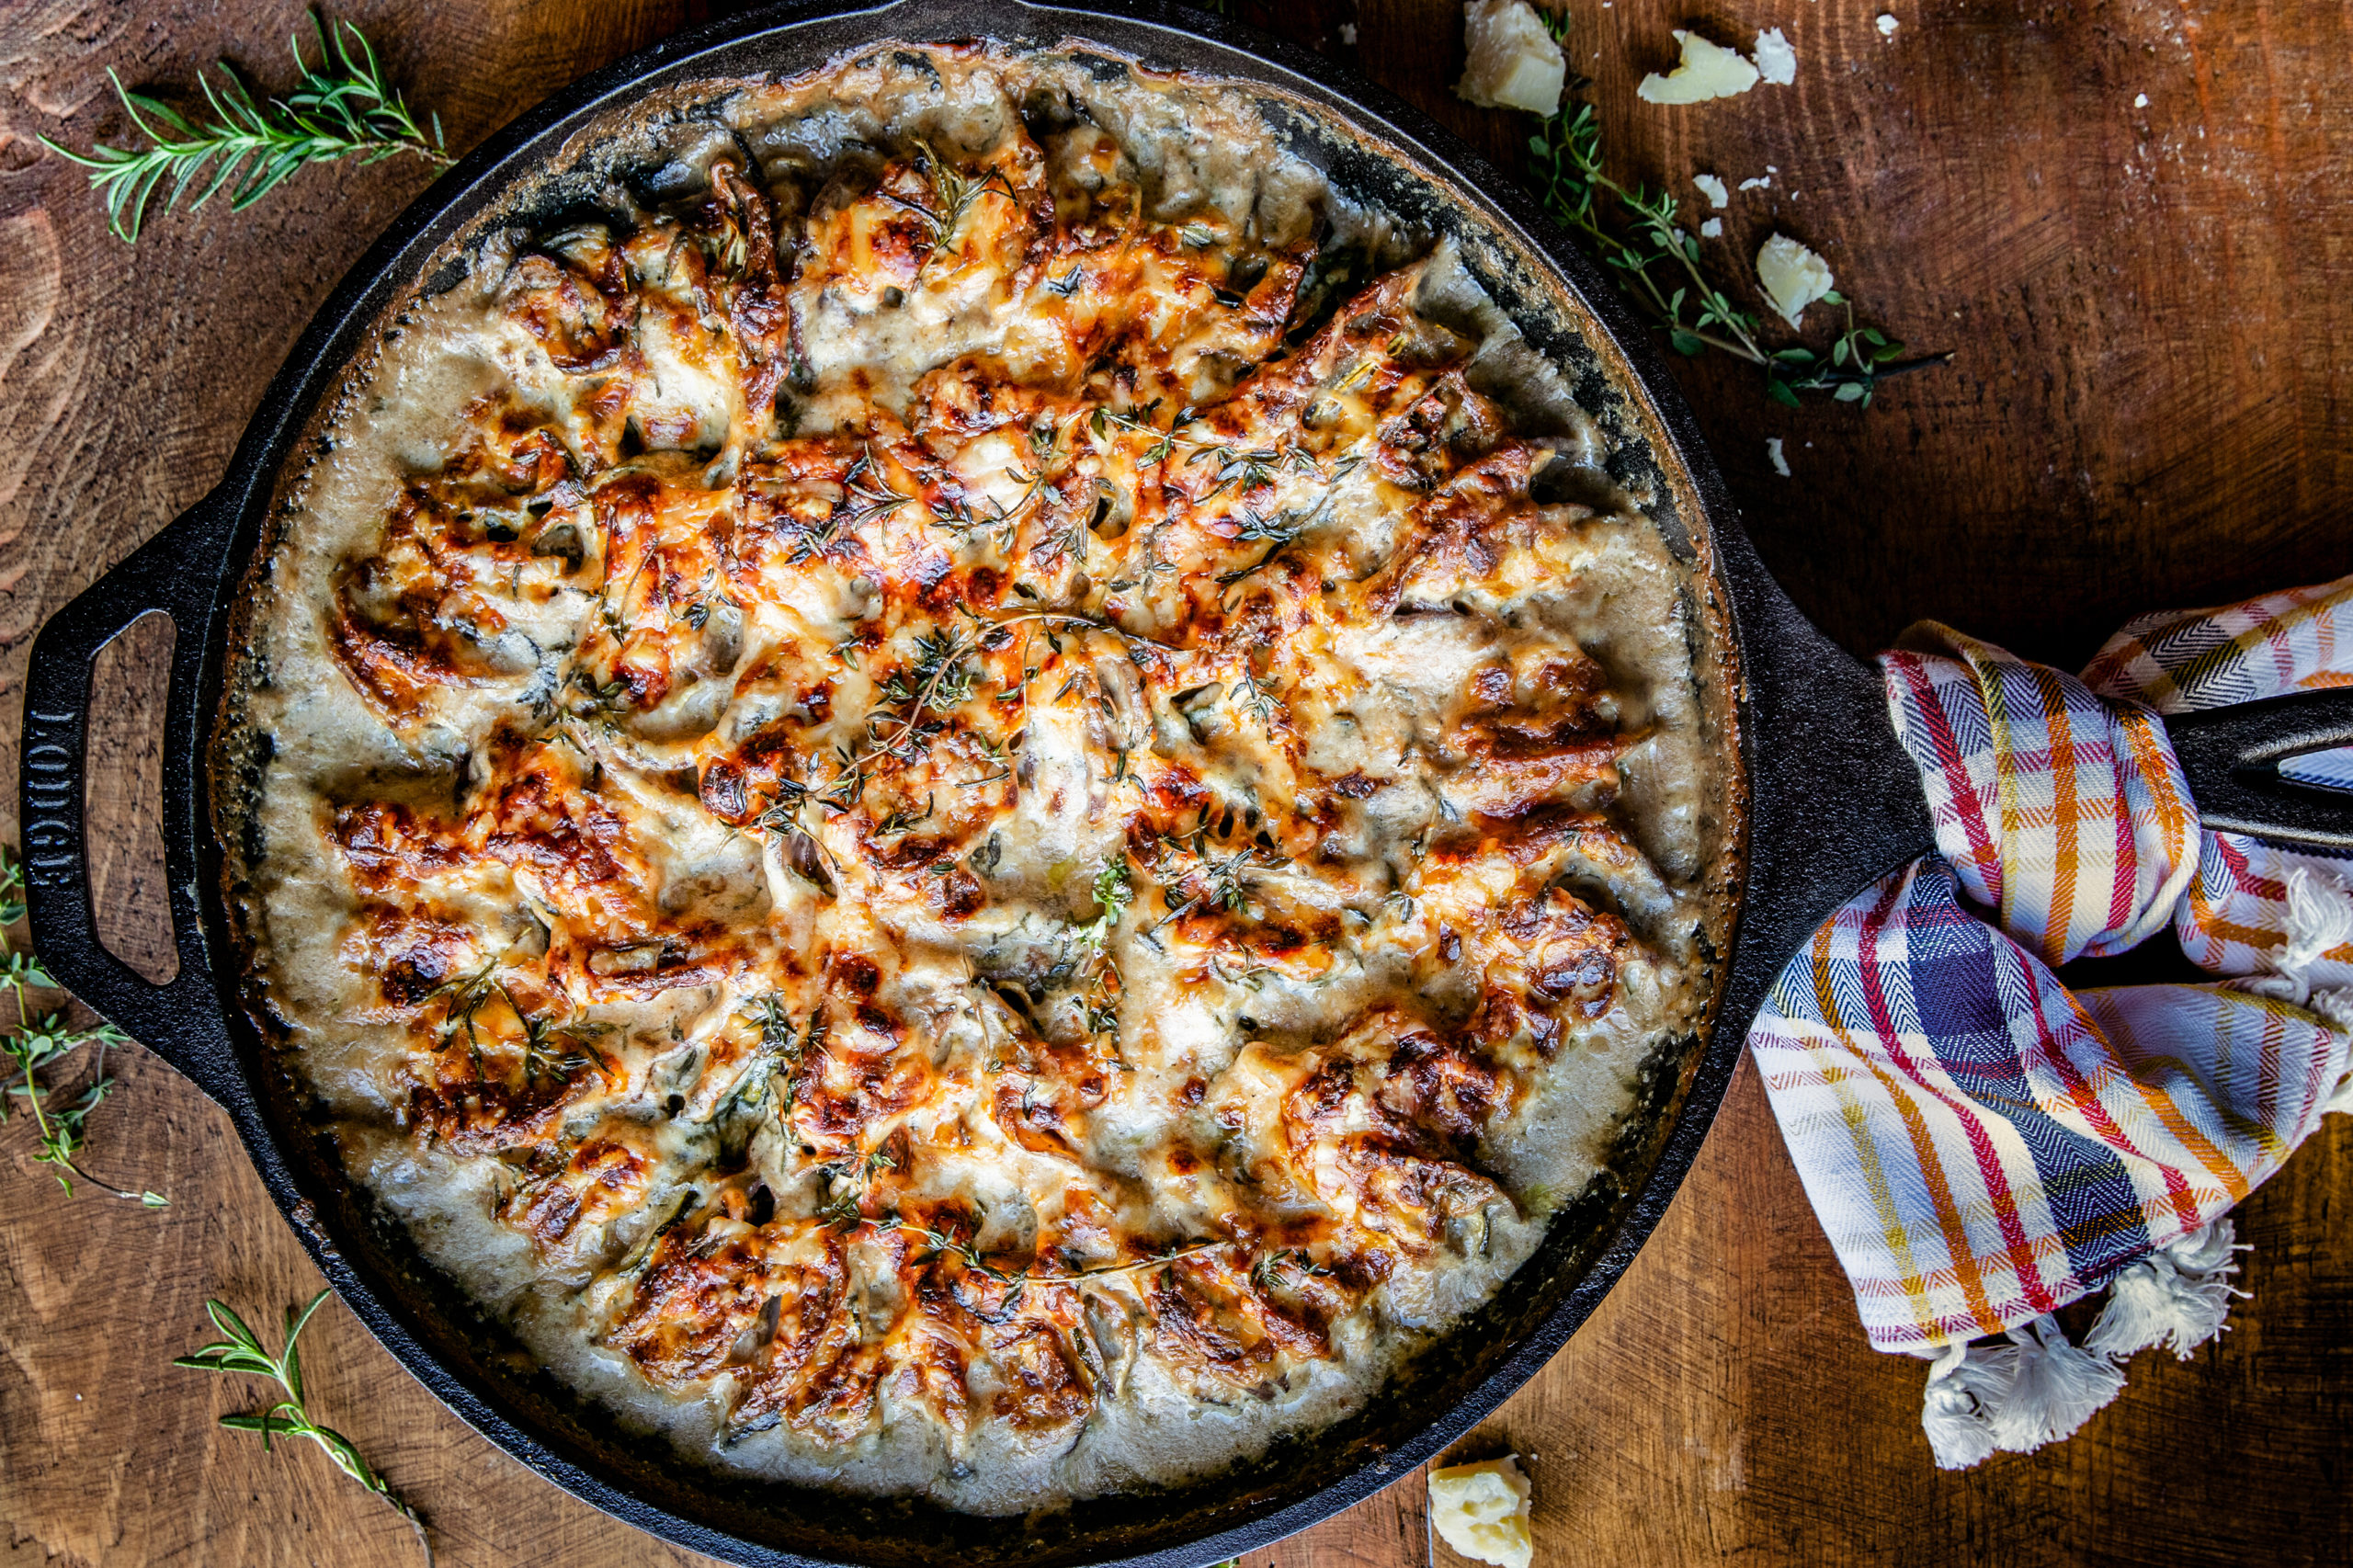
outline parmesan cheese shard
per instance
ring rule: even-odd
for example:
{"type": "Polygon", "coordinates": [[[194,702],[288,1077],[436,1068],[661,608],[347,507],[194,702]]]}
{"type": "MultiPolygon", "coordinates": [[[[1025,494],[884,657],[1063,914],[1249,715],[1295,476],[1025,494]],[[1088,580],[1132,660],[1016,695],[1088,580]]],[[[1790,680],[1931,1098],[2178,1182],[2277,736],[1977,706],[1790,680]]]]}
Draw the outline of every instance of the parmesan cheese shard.
{"type": "Polygon", "coordinates": [[[1739,53],[1681,28],[1673,32],[1682,51],[1678,65],[1665,76],[1647,74],[1637,87],[1637,97],[1646,102],[1669,105],[1693,103],[1741,95],[1754,87],[1760,76],[1757,68],[1739,53]]]}
{"type": "Polygon", "coordinates": [[[1536,11],[1524,0],[1470,0],[1465,8],[1465,38],[1470,51],[1466,71],[1455,89],[1460,97],[1480,107],[1519,108],[1548,118],[1558,109],[1567,71],[1564,56],[1536,11]]]}
{"type": "Polygon", "coordinates": [[[1729,204],[1729,192],[1722,179],[1714,174],[1699,174],[1693,176],[1693,184],[1709,200],[1715,209],[1725,209],[1729,204]]]}
{"type": "Polygon", "coordinates": [[[1763,81],[1774,85],[1787,85],[1794,83],[1797,62],[1796,52],[1779,28],[1759,31],[1754,48],[1755,62],[1763,81]]]}
{"type": "Polygon", "coordinates": [[[1791,471],[1786,459],[1783,437],[1768,437],[1766,444],[1768,458],[1777,474],[1785,478],[1791,477],[1791,471]]]}
{"type": "Polygon", "coordinates": [[[1501,1459],[1433,1471],[1428,1481],[1430,1519],[1439,1537],[1462,1556],[1506,1568],[1530,1568],[1533,1545],[1529,1521],[1532,1485],[1516,1464],[1516,1455],[1501,1459]]]}
{"type": "Polygon", "coordinates": [[[1898,18],[1892,14],[1881,13],[1876,19],[1876,27],[1882,36],[1892,38],[1898,28],[1899,23],[1898,18]]]}
{"type": "Polygon", "coordinates": [[[1762,244],[1756,261],[1758,279],[1773,307],[1793,329],[1800,327],[1804,308],[1826,296],[1834,287],[1834,276],[1822,257],[1800,243],[1776,232],[1762,244]]]}
{"type": "Polygon", "coordinates": [[[1700,225],[1699,233],[1703,238],[1720,238],[1723,231],[1723,221],[1720,218],[1711,217],[1700,225]]]}

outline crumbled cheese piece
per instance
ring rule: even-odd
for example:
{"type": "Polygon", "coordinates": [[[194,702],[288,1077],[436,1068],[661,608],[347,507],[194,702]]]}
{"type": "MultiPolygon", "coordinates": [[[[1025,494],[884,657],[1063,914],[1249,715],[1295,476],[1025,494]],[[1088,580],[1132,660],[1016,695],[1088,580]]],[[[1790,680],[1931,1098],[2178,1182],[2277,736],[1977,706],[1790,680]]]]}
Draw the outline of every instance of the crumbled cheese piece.
{"type": "Polygon", "coordinates": [[[2133,106],[2136,108],[2145,108],[2149,107],[2150,99],[2144,92],[2136,96],[2133,106]]]}
{"type": "Polygon", "coordinates": [[[1768,457],[1776,472],[1782,477],[1791,477],[1791,471],[1784,455],[1783,439],[1779,437],[1768,437],[1766,444],[1768,457]]]}
{"type": "Polygon", "coordinates": [[[1802,244],[1777,232],[1765,242],[1756,261],[1758,279],[1774,309],[1794,328],[1800,327],[1803,310],[1831,291],[1836,279],[1824,259],[1802,244]]]}
{"type": "Polygon", "coordinates": [[[1898,18],[1891,14],[1882,13],[1876,19],[1876,25],[1882,37],[1892,37],[1895,32],[1899,25],[1898,18]]]}
{"type": "Polygon", "coordinates": [[[1693,176],[1693,184],[1710,201],[1712,207],[1722,209],[1729,206],[1729,191],[1721,177],[1712,174],[1700,174],[1693,176]]]}
{"type": "Polygon", "coordinates": [[[1768,83],[1785,85],[1793,84],[1796,76],[1797,59],[1793,47],[1787,41],[1781,30],[1777,28],[1760,31],[1756,38],[1754,51],[1755,62],[1763,80],[1768,83]]]}
{"type": "Polygon", "coordinates": [[[1428,1481],[1430,1519],[1438,1535],[1461,1555],[1505,1568],[1530,1568],[1533,1543],[1529,1527],[1529,1500],[1533,1488],[1510,1456],[1498,1460],[1433,1471],[1428,1481]]]}
{"type": "Polygon", "coordinates": [[[1699,233],[1704,238],[1716,238],[1721,236],[1723,231],[1723,222],[1722,218],[1708,218],[1700,226],[1699,233]]]}
{"type": "Polygon", "coordinates": [[[1770,187],[1772,176],[1768,174],[1741,181],[1738,188],[1744,191],[1770,187]]]}
{"type": "Polygon", "coordinates": [[[1557,111],[1565,82],[1565,57],[1539,16],[1526,0],[1469,0],[1465,11],[1465,36],[1470,53],[1466,70],[1455,91],[1463,98],[1481,107],[1519,108],[1548,117],[1557,111]]]}
{"type": "Polygon", "coordinates": [[[1696,34],[1677,28],[1673,32],[1682,51],[1678,64],[1668,75],[1649,74],[1637,85],[1637,97],[1646,102],[1669,105],[1692,103],[1735,96],[1751,90],[1760,77],[1756,67],[1736,51],[1718,45],[1696,34]]]}
{"type": "Polygon", "coordinates": [[[1337,29],[1340,42],[1345,46],[1354,48],[1358,40],[1358,28],[1355,23],[1340,23],[1337,29]]]}

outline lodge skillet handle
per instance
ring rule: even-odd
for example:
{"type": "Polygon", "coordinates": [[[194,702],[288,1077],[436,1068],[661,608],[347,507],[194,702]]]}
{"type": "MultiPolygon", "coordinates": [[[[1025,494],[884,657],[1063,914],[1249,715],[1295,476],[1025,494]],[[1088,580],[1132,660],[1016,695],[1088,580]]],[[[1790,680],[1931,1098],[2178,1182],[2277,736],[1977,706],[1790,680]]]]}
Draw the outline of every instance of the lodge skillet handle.
{"type": "Polygon", "coordinates": [[[2283,847],[2337,854],[2353,853],[2353,793],[2297,781],[2282,773],[2280,764],[2313,751],[2353,746],[2353,687],[2302,692],[2166,717],[2164,721],[2205,828],[2258,837],[2283,847]]]}
{"type": "Polygon", "coordinates": [[[197,887],[199,833],[198,705],[208,633],[237,509],[224,485],[181,516],[49,620],[34,642],[27,681],[20,805],[28,916],[34,950],[53,980],[219,1099],[236,1092],[236,1071],[200,922],[197,887]],[[144,615],[158,610],[176,624],[165,712],[162,813],[168,903],[179,968],[172,982],[155,985],[107,950],[97,935],[84,790],[95,662],[101,650],[144,615]]]}
{"type": "Polygon", "coordinates": [[[1810,622],[1766,572],[1742,531],[1720,528],[1717,540],[1743,637],[1742,716],[1750,760],[1748,856],[1734,960],[1724,988],[1720,1018],[1745,1032],[1772,983],[1825,920],[1849,899],[1935,846],[1933,825],[1915,767],[1894,733],[1880,670],[1842,649],[1810,622]]]}

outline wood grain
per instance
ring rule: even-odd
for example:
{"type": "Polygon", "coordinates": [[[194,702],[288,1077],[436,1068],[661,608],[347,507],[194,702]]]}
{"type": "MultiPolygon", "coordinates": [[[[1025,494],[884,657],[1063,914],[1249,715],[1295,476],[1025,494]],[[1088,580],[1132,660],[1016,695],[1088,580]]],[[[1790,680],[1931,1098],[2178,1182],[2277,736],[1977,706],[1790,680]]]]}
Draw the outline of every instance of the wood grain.
{"type": "MultiPolygon", "coordinates": [[[[1776,225],[1820,248],[1871,319],[1955,362],[1888,389],[1874,410],[1773,408],[1742,366],[1692,361],[1680,371],[1766,556],[1802,607],[1859,650],[1930,615],[2042,656],[2077,662],[2127,614],[2353,571],[2353,10],[2245,0],[2202,6],[1951,0],[1763,0],[1756,6],[1576,0],[1573,38],[1617,165],[1691,199],[1690,172],[1773,178],[1724,213],[1735,261],[1776,225]],[[1802,59],[1797,85],[1680,110],[1640,106],[1633,82],[1671,61],[1670,27],[1697,25],[1727,42],[1780,25],[1802,59]],[[1795,476],[1770,472],[1765,437],[1784,438],[1795,476]]],[[[1532,1454],[1542,1563],[2302,1563],[2353,1560],[2341,1457],[2353,1384],[2353,1137],[2336,1119],[2240,1211],[2250,1293],[2228,1337],[2187,1363],[2143,1357],[2126,1394],[2068,1445],[1953,1476],[1934,1471],[1916,1427],[1919,1370],[1871,1354],[1751,1074],[1745,1070],[1673,1210],[1624,1282],[1544,1374],[1458,1449],[1532,1454]]],[[[110,241],[77,174],[40,153],[36,131],[82,142],[121,129],[102,73],[170,85],[225,52],[266,86],[283,83],[292,0],[17,0],[0,10],[0,776],[13,779],[25,650],[39,622],[212,483],[268,378],[333,282],[428,177],[418,165],[311,172],[247,213],[161,219],[135,251],[110,241]]],[[[318,1286],[217,1109],[136,1048],[114,1061],[124,1086],[94,1120],[94,1166],[172,1197],[157,1215],[58,1191],[19,1126],[0,1131],[0,1536],[8,1563],[403,1565],[417,1559],[404,1526],[304,1448],[272,1454],[212,1425],[248,1391],[166,1365],[202,1336],[208,1294],[268,1317],[318,1286]]],[[[338,1308],[313,1326],[315,1403],[431,1515],[446,1565],[692,1563],[541,1483],[450,1417],[338,1308]]],[[[371,0],[334,8],[368,27],[395,75],[466,146],[544,92],[690,19],[684,0],[371,0]]],[[[1462,50],[1454,0],[1240,1],[1239,13],[1354,62],[1513,167],[1529,122],[1452,100],[1462,50]]],[[[144,630],[120,651],[121,701],[103,717],[93,754],[100,891],[114,945],[135,963],[157,963],[153,688],[165,637],[144,630]]],[[[1248,1562],[1251,1568],[1423,1562],[1421,1483],[1415,1478],[1248,1562]]]]}

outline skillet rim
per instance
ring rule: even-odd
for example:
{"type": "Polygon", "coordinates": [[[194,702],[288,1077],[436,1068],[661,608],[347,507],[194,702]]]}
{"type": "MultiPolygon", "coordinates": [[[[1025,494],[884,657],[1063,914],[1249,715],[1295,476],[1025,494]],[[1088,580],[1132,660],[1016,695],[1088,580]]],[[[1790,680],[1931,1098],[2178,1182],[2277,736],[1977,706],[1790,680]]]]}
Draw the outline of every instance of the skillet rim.
{"type": "MultiPolygon", "coordinates": [[[[409,208],[336,287],[271,383],[217,494],[234,524],[205,641],[199,765],[210,771],[224,690],[231,590],[254,564],[268,507],[301,430],[328,401],[370,330],[420,278],[423,264],[537,166],[530,149],[563,140],[629,95],[696,75],[744,75],[722,63],[697,70],[702,56],[800,28],[871,22],[863,41],[945,35],[939,21],[986,9],[967,0],[904,0],[845,14],[813,4],[783,6],[683,32],[554,93],[480,146],[409,208]]],[[[1549,229],[1530,199],[1443,130],[1351,72],[1211,16],[1152,3],[1114,7],[1101,0],[1045,6],[1019,0],[1030,21],[1077,18],[1063,33],[1124,55],[1135,50],[1080,30],[1088,22],[1152,34],[1174,54],[1206,40],[1216,57],[1182,67],[1308,101],[1347,128],[1371,132],[1443,191],[1466,190],[1473,210],[1571,298],[1600,339],[1593,349],[1624,368],[1610,379],[1661,469],[1698,517],[1689,580],[1706,588],[1721,681],[1737,692],[1742,635],[1725,578],[1743,540],[1718,476],[1648,335],[1588,260],[1549,229]]],[[[1452,1441],[1533,1376],[1619,1279],[1688,1172],[1739,1055],[1741,1034],[1716,1028],[1687,1060],[1684,1085],[1638,1187],[1558,1302],[1455,1403],[1382,1456],[1369,1455],[1331,1483],[1225,1528],[1137,1554],[1061,1560],[1180,1564],[1263,1545],[1354,1504],[1452,1441]]],[[[322,1267],[382,1344],[472,1426],[576,1496],[666,1540],[743,1561],[811,1562],[658,1506],[557,1453],[429,1346],[347,1256],[374,1250],[347,1245],[304,1196],[257,1104],[268,1092],[240,1046],[238,1129],[271,1191],[322,1267]]],[[[200,900],[207,944],[233,961],[207,965],[233,1032],[244,1014],[242,954],[222,903],[200,900]]],[[[1729,902],[1733,946],[1720,964],[1711,1007],[1721,1010],[1730,991],[1747,892],[1735,876],[1729,902]]],[[[1717,746],[1744,797],[1756,770],[1745,711],[1737,714],[1737,744],[1717,746]]],[[[225,856],[208,841],[199,883],[221,892],[225,856]]],[[[1753,814],[1735,806],[1737,824],[1725,835],[1746,853],[1753,814]]],[[[853,46],[799,45],[823,60],[853,46]]]]}

